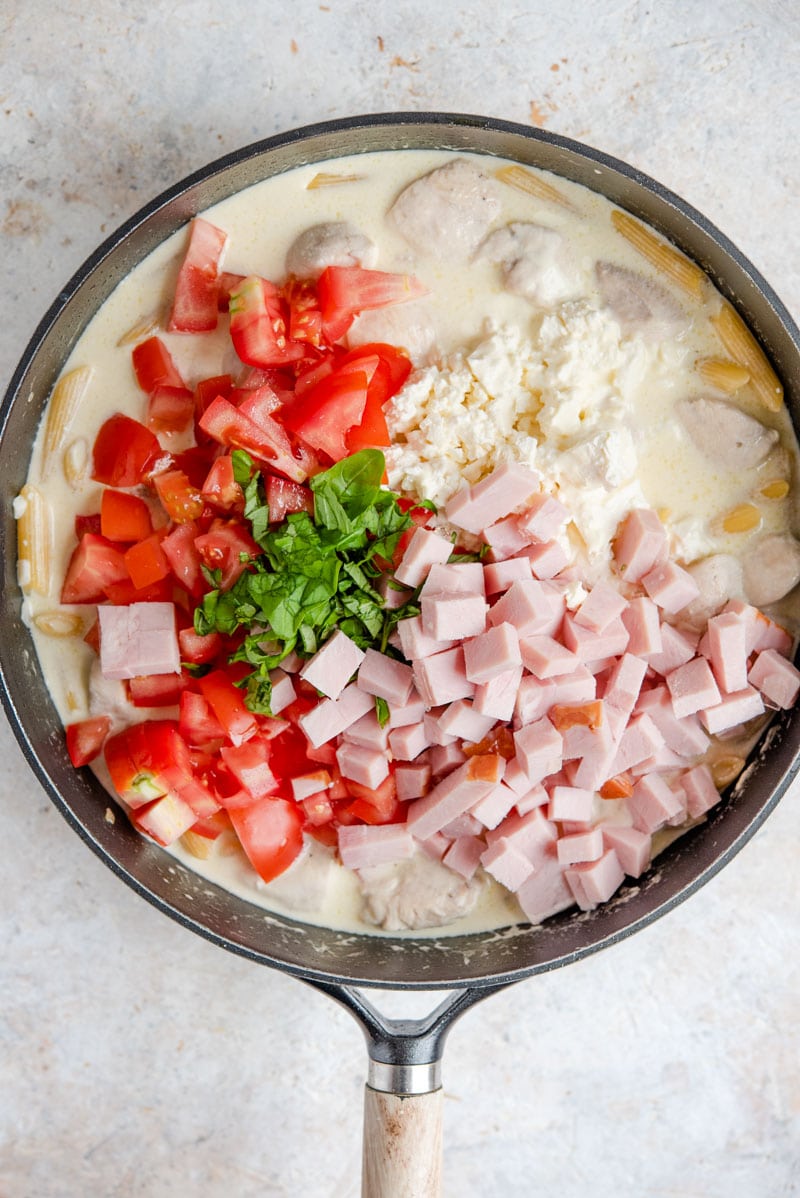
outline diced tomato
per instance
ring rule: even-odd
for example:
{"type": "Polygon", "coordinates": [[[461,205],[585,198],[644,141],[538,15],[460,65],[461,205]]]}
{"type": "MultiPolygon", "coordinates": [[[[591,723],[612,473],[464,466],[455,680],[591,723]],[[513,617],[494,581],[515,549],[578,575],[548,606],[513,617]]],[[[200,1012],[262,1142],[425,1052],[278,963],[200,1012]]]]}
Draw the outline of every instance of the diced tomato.
{"type": "Polygon", "coordinates": [[[203,513],[204,503],[201,493],[191,482],[183,470],[176,469],[159,473],[153,480],[160,502],[172,520],[179,524],[195,520],[203,513]]]}
{"type": "Polygon", "coordinates": [[[197,815],[191,806],[176,794],[169,793],[130,812],[130,816],[134,826],[162,846],[167,846],[173,843],[192,827],[197,819],[197,815]]]}
{"type": "MultiPolygon", "coordinates": [[[[198,421],[205,411],[217,397],[228,398],[232,390],[233,380],[229,374],[207,378],[199,382],[194,391],[195,413],[195,422],[196,434],[198,429],[198,421]]],[[[201,444],[201,438],[196,436],[197,441],[201,444]]]]}
{"type": "Polygon", "coordinates": [[[98,656],[100,649],[100,631],[99,620],[96,618],[90,626],[82,639],[98,656]]]}
{"type": "Polygon", "coordinates": [[[200,635],[191,627],[179,630],[178,636],[181,660],[194,664],[209,664],[221,652],[223,641],[221,634],[217,632],[213,632],[206,635],[200,635]]]}
{"type": "Polygon", "coordinates": [[[96,758],[100,752],[111,725],[110,717],[101,716],[86,719],[66,726],[66,744],[71,763],[77,768],[84,766],[96,758]]]}
{"type": "Polygon", "coordinates": [[[188,389],[160,385],[149,395],[146,421],[149,428],[156,433],[176,433],[185,431],[193,420],[195,409],[195,400],[193,392],[188,389]]]}
{"type": "Polygon", "coordinates": [[[279,290],[266,280],[254,275],[246,277],[230,295],[229,304],[231,338],[238,357],[247,364],[259,367],[270,367],[302,358],[306,351],[304,345],[289,340],[279,290]]]}
{"type": "Polygon", "coordinates": [[[354,800],[347,808],[348,812],[367,823],[378,824],[397,822],[402,806],[397,800],[394,776],[391,772],[377,788],[371,788],[349,779],[344,780],[347,790],[354,800]]]}
{"type": "Polygon", "coordinates": [[[258,725],[254,714],[245,707],[241,690],[235,686],[227,673],[221,670],[215,670],[198,679],[199,688],[228,737],[234,745],[241,745],[258,731],[258,725]]]}
{"type": "Polygon", "coordinates": [[[222,759],[229,770],[255,800],[277,793],[280,783],[273,773],[269,765],[270,749],[270,742],[259,737],[255,737],[240,745],[231,747],[223,746],[220,751],[222,759]]]}
{"type": "Polygon", "coordinates": [[[317,288],[325,335],[332,342],[344,335],[356,314],[364,310],[378,308],[418,298],[426,294],[429,290],[413,276],[365,269],[355,266],[329,266],[322,273],[317,283],[317,288]]]}
{"type": "Polygon", "coordinates": [[[306,832],[318,842],[332,848],[336,848],[338,844],[338,832],[336,826],[331,822],[316,826],[310,822],[306,826],[306,832]]]}
{"type": "Polygon", "coordinates": [[[199,535],[197,525],[192,521],[177,525],[161,542],[161,548],[175,577],[185,586],[189,593],[197,597],[203,592],[205,585],[201,570],[202,559],[195,545],[195,539],[199,535]]]}
{"type": "Polygon", "coordinates": [[[329,822],[334,817],[334,809],[330,799],[325,791],[321,791],[316,794],[310,796],[302,801],[302,806],[307,823],[317,828],[329,822]]]}
{"type": "Polygon", "coordinates": [[[370,381],[370,391],[379,396],[381,404],[397,393],[406,381],[412,369],[412,364],[406,352],[401,348],[382,343],[366,343],[349,350],[341,360],[343,364],[357,364],[365,357],[377,356],[380,364],[370,381]]]}
{"type": "Polygon", "coordinates": [[[67,568],[60,599],[62,604],[82,604],[103,602],[105,594],[107,586],[130,578],[123,555],[118,548],[105,538],[87,532],[81,539],[73,553],[67,568]]]}
{"type": "Polygon", "coordinates": [[[141,675],[128,680],[127,685],[128,696],[135,707],[160,707],[178,705],[182,694],[194,681],[188,673],[183,671],[178,674],[141,675]]]}
{"type": "Polygon", "coordinates": [[[205,746],[213,742],[221,741],[225,735],[225,731],[219,721],[213,713],[208,702],[203,695],[193,690],[184,689],[180,696],[179,731],[181,735],[190,746],[205,746]]]}
{"type": "Polygon", "coordinates": [[[232,823],[246,854],[256,871],[265,882],[271,881],[287,869],[300,853],[303,845],[303,810],[292,801],[280,798],[265,797],[242,809],[229,811],[232,823]]]}
{"type": "Polygon", "coordinates": [[[259,547],[249,534],[243,524],[236,520],[225,521],[221,519],[215,519],[207,533],[197,536],[194,543],[197,551],[208,569],[221,571],[220,589],[227,590],[235,583],[246,567],[248,557],[257,557],[261,552],[259,547]]]}
{"type": "Polygon", "coordinates": [[[283,520],[288,513],[305,511],[312,515],[314,508],[313,494],[309,488],[274,475],[266,475],[266,497],[269,510],[269,521],[278,522],[283,520]]]}
{"type": "Polygon", "coordinates": [[[150,468],[157,460],[162,452],[154,433],[137,421],[118,413],[106,420],[98,432],[93,449],[93,468],[92,477],[97,481],[113,487],[132,487],[142,483],[150,468]]]}
{"type": "Polygon", "coordinates": [[[132,546],[126,552],[124,556],[125,565],[134,587],[139,590],[147,588],[165,579],[170,572],[170,565],[161,545],[163,538],[160,533],[153,533],[142,541],[132,546]]]}
{"type": "MultiPolygon", "coordinates": [[[[298,727],[293,725],[286,727],[270,744],[270,765],[276,775],[287,783],[292,777],[305,773],[314,772],[314,767],[307,752],[308,742],[305,736],[298,727]]],[[[281,715],[285,716],[290,709],[287,708],[281,715]]],[[[310,703],[305,710],[309,710],[314,704],[310,703]]]]}
{"type": "Polygon", "coordinates": [[[99,512],[97,513],[81,514],[76,514],[74,522],[74,528],[76,537],[79,541],[86,533],[91,533],[95,535],[102,535],[101,516],[99,512]]]}
{"type": "Polygon", "coordinates": [[[117,792],[130,808],[137,808],[170,792],[179,793],[182,786],[193,777],[188,747],[179,734],[176,722],[171,720],[146,720],[129,726],[106,741],[104,753],[111,780],[117,792]]]}
{"type": "Polygon", "coordinates": [[[200,419],[200,428],[215,440],[226,446],[244,449],[296,482],[303,482],[307,476],[283,428],[275,421],[268,417],[257,423],[226,400],[220,397],[215,399],[200,419]]]}
{"type": "Polygon", "coordinates": [[[166,346],[159,337],[153,336],[135,346],[132,352],[133,366],[140,388],[150,395],[159,385],[184,388],[185,384],[166,346]]]}
{"type": "Polygon", "coordinates": [[[232,830],[232,825],[229,817],[224,810],[219,810],[207,818],[196,822],[191,828],[191,832],[210,840],[215,840],[224,832],[232,830]]]}
{"type": "Polygon", "coordinates": [[[213,330],[217,326],[220,285],[220,264],[228,239],[227,234],[202,218],[195,218],[191,223],[190,239],[186,254],[179,272],[169,326],[170,331],[196,333],[213,330]]]}
{"type": "Polygon", "coordinates": [[[244,495],[241,487],[235,480],[231,456],[226,454],[215,459],[202,486],[201,493],[203,500],[214,507],[224,511],[241,513],[244,508],[244,495]]]}
{"type": "Polygon", "coordinates": [[[141,498],[128,492],[107,488],[102,495],[100,519],[100,533],[109,540],[120,542],[133,542],[142,540],[152,533],[152,523],[148,506],[141,498]]]}
{"type": "Polygon", "coordinates": [[[334,462],[346,457],[348,452],[345,436],[348,430],[361,421],[367,398],[368,380],[365,372],[348,370],[342,371],[334,370],[283,411],[283,423],[315,449],[323,450],[334,462]]]}
{"type": "Polygon", "coordinates": [[[218,307],[220,311],[227,311],[229,306],[230,297],[232,293],[238,289],[244,281],[246,276],[230,272],[222,271],[220,275],[219,286],[218,307]]]}
{"type": "Polygon", "coordinates": [[[316,347],[322,345],[322,317],[315,285],[312,281],[290,278],[284,287],[284,295],[289,307],[289,336],[294,341],[302,341],[316,347]]]}
{"type": "Polygon", "coordinates": [[[365,448],[382,448],[390,445],[391,441],[382,405],[376,398],[371,398],[368,390],[367,398],[360,422],[348,430],[345,436],[345,443],[348,455],[365,448]]]}
{"type": "Polygon", "coordinates": [[[182,594],[174,584],[171,578],[167,577],[142,588],[137,588],[129,577],[121,581],[108,585],[105,589],[105,595],[112,605],[119,606],[128,605],[135,602],[181,602],[182,594]]]}

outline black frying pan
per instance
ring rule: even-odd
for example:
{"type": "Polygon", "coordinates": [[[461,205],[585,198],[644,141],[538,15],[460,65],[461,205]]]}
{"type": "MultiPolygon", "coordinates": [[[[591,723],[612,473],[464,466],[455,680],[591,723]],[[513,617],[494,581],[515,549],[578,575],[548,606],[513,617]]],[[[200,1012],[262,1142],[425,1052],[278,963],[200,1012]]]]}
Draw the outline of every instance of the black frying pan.
{"type": "Polygon", "coordinates": [[[265,921],[263,911],[198,877],[136,833],[124,817],[111,824],[103,818],[110,799],[87,769],[76,773],[66,755],[60,721],[48,696],[28,631],[21,620],[11,503],[26,478],[28,456],[19,447],[31,445],[45,401],[74,342],[102,302],[134,265],[193,215],[253,183],[296,166],[348,154],[395,148],[436,148],[475,151],[545,168],[600,192],[662,232],[699,263],[755,330],[781,377],[795,426],[800,428],[800,332],[768,284],[728,240],[686,203],[636,170],[597,151],[553,134],[487,118],[447,114],[404,113],[353,118],[307,127],[251,145],[197,172],[147,205],[93,254],[53,303],[27,347],[0,409],[0,475],[3,481],[3,636],[0,640],[0,694],[13,729],[34,772],[61,813],[107,865],[142,896],[182,924],[231,951],[295,975],[329,993],[361,1020],[370,1052],[365,1134],[365,1193],[374,1198],[432,1195],[439,1193],[440,1125],[440,1064],[444,1037],[455,1018],[479,999],[514,981],[567,964],[639,930],[693,893],[733,857],[773,809],[799,769],[800,712],[782,713],[755,754],[740,781],[706,820],[666,851],[642,879],[626,884],[613,900],[588,915],[565,912],[538,928],[434,940],[346,935],[277,916],[265,921]],[[401,1022],[382,1019],[356,987],[454,990],[449,999],[425,1020],[401,1022]]]}

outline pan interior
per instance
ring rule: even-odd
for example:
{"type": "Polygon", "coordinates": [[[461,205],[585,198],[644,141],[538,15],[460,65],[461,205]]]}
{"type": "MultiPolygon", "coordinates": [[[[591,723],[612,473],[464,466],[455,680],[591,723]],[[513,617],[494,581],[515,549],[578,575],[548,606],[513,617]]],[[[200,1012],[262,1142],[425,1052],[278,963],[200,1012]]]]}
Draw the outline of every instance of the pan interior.
{"type": "Polygon", "coordinates": [[[99,306],[136,263],[196,213],[258,181],[300,165],[361,152],[409,148],[470,150],[542,167],[598,191],[665,233],[707,271],[715,285],[736,304],[769,352],[785,386],[787,403],[797,428],[800,408],[800,335],[774,293],[736,249],[695,211],[657,184],[608,156],[550,134],[480,117],[403,113],[320,124],[252,145],[203,169],[155,200],[103,244],[65,288],[36,331],[12,381],[0,414],[0,452],[5,502],[2,526],[4,636],[0,642],[0,667],[6,711],[26,757],[55,804],[94,851],[144,897],[188,927],[235,952],[303,976],[364,985],[438,989],[464,984],[487,986],[556,967],[594,951],[642,927],[688,896],[728,861],[757,829],[795,775],[799,714],[787,713],[774,724],[734,792],[699,826],[673,845],[640,882],[626,884],[613,901],[588,914],[564,913],[540,928],[523,927],[459,937],[368,936],[322,929],[271,914],[207,882],[135,832],[120,812],[112,823],[106,816],[115,804],[88,771],[75,772],[66,755],[60,721],[50,701],[29,634],[21,620],[21,598],[15,572],[15,532],[11,502],[26,479],[27,457],[45,401],[70,349],[99,306]]]}

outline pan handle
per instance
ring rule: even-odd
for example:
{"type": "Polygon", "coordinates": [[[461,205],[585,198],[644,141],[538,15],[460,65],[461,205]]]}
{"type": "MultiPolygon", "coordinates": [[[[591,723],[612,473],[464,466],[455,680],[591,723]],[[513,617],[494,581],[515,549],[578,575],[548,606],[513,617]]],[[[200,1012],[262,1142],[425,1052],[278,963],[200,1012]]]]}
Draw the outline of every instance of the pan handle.
{"type": "Polygon", "coordinates": [[[385,1019],[357,988],[305,979],[340,1003],[357,1019],[365,1035],[369,1052],[369,1069],[364,1108],[362,1198],[440,1198],[442,1190],[442,1100],[441,1065],[445,1038],[456,1019],[481,999],[506,987],[508,982],[483,987],[455,990],[423,1020],[385,1019]]]}

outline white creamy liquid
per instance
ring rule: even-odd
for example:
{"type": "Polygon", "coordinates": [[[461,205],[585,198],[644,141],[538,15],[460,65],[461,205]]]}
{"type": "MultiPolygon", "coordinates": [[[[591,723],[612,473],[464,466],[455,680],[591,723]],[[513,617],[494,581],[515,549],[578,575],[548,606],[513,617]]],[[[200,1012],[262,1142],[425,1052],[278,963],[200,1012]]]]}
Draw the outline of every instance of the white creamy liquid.
{"type": "MultiPolygon", "coordinates": [[[[533,462],[547,478],[582,422],[589,433],[624,427],[633,439],[638,464],[625,511],[639,499],[659,510],[672,534],[674,556],[687,563],[710,552],[742,553],[751,534],[726,535],[717,524],[725,512],[752,499],[753,491],[797,453],[788,413],[766,413],[746,386],[733,402],[779,432],[781,449],[759,468],[733,473],[713,467],[674,418],[677,400],[711,393],[694,368],[698,358],[725,356],[707,317],[719,307],[719,296],[709,287],[705,302],[691,306],[681,290],[660,279],[686,316],[679,339],[664,344],[623,336],[602,305],[594,274],[594,263],[601,258],[655,280],[657,272],[613,229],[609,201],[570,182],[536,171],[570,202],[566,208],[498,183],[502,209],[493,226],[527,220],[561,232],[569,242],[571,262],[581,280],[579,310],[547,312],[505,289],[497,264],[446,252],[436,261],[415,253],[386,218],[387,210],[406,184],[455,156],[436,151],[401,151],[364,155],[300,168],[256,185],[203,213],[231,236],[223,269],[283,281],[286,250],[299,233],[319,222],[348,220],[378,245],[377,270],[414,272],[430,289],[430,296],[414,305],[434,330],[434,348],[416,357],[416,365],[434,372],[445,355],[468,354],[495,330],[507,330],[535,349],[547,320],[553,347],[553,321],[563,321],[573,358],[556,371],[551,361],[535,366],[546,388],[577,389],[587,396],[586,412],[571,413],[557,405],[544,415],[550,431],[535,430],[541,445],[533,462]],[[599,324],[616,347],[617,370],[589,329],[582,342],[576,330],[583,319],[599,324]],[[624,411],[615,400],[594,413],[591,395],[622,392],[630,399],[624,411]],[[333,186],[307,188],[319,171],[358,178],[333,186]]],[[[65,367],[91,366],[90,386],[65,440],[69,446],[82,438],[90,449],[100,424],[115,411],[142,420],[146,402],[132,372],[130,344],[119,345],[120,338],[147,315],[167,311],[188,235],[181,229],[134,269],[104,304],[78,342],[65,367]]],[[[317,845],[269,887],[259,881],[241,852],[223,839],[209,860],[197,860],[177,844],[171,850],[195,871],[252,901],[312,923],[349,930],[376,931],[363,921],[358,879],[317,845]]],[[[120,704],[121,684],[104,684],[101,695],[90,696],[89,673],[94,655],[80,637],[56,638],[31,629],[56,708],[65,723],[108,712],[120,719],[168,718],[171,709],[126,711],[120,704]]],[[[99,510],[102,487],[88,479],[74,490],[56,462],[46,478],[41,478],[41,434],[33,451],[28,481],[45,491],[53,522],[55,551],[49,595],[26,593],[26,619],[57,609],[61,582],[74,545],[74,515],[99,510]]],[[[207,376],[241,371],[222,316],[216,333],[188,336],[158,330],[189,386],[207,376]]],[[[429,934],[455,934],[505,926],[522,918],[515,899],[487,877],[472,913],[429,934]]],[[[585,463],[560,481],[562,501],[598,511],[609,505],[608,496],[580,472],[585,463]]],[[[793,525],[793,492],[787,500],[762,504],[762,532],[785,531],[793,525]]],[[[502,164],[498,160],[460,154],[480,162],[488,174],[502,164]]],[[[73,608],[82,618],[84,632],[94,618],[94,608],[73,608]]],[[[164,448],[184,448],[163,435],[164,448]]],[[[370,339],[392,340],[386,332],[370,339]]],[[[600,571],[608,570],[607,550],[600,571]]]]}

